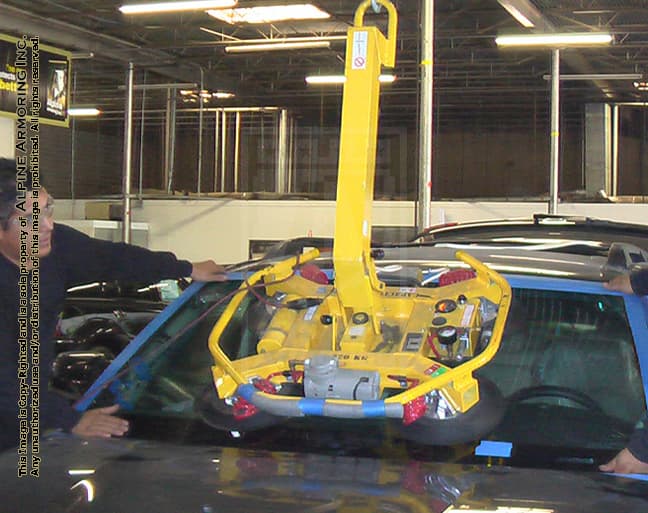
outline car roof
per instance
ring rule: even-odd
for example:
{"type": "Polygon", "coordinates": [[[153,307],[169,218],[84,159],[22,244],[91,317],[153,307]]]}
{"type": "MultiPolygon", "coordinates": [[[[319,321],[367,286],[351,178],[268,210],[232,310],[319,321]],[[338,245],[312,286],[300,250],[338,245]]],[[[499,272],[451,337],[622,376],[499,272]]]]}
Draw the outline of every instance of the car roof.
{"type": "Polygon", "coordinates": [[[414,265],[446,267],[466,266],[455,257],[458,250],[469,254],[496,271],[505,274],[519,274],[594,281],[602,281],[602,269],[608,258],[597,255],[575,255],[554,251],[536,250],[520,247],[500,247],[483,245],[449,244],[423,245],[413,245],[381,248],[380,258],[376,260],[377,267],[395,263],[414,265]]]}
{"type": "Polygon", "coordinates": [[[468,241],[476,243],[496,243],[501,245],[514,244],[562,243],[563,247],[562,252],[581,254],[604,254],[613,242],[619,242],[632,244],[643,249],[648,249],[648,225],[630,223],[587,217],[537,214],[530,218],[485,220],[441,225],[428,228],[412,240],[421,242],[442,241],[468,241]]]}
{"type": "MultiPolygon", "coordinates": [[[[444,268],[466,267],[456,256],[457,251],[464,251],[500,273],[508,274],[531,275],[602,282],[610,278],[604,274],[611,243],[583,240],[552,240],[544,239],[519,243],[512,241],[504,245],[492,240],[477,241],[441,239],[436,241],[420,243],[415,242],[380,245],[372,245],[372,255],[382,280],[385,276],[379,269],[396,264],[407,267],[444,268]]],[[[318,265],[324,268],[333,268],[331,257],[332,239],[303,237],[288,240],[277,246],[260,260],[256,260],[236,267],[238,269],[264,265],[272,261],[282,259],[289,255],[297,255],[314,248],[318,248],[322,255],[318,260],[318,265]]],[[[635,245],[624,245],[631,248],[635,245]]]]}

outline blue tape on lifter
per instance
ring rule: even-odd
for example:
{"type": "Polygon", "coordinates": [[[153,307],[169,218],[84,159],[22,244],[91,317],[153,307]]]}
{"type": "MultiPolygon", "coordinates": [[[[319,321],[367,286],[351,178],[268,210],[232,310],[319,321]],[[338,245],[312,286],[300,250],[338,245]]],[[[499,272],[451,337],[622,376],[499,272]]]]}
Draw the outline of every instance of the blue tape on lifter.
{"type": "Polygon", "coordinates": [[[648,481],[648,474],[631,474],[609,473],[604,473],[606,474],[613,477],[621,477],[638,480],[644,481],[648,481]]]}
{"type": "Polygon", "coordinates": [[[245,384],[239,386],[236,391],[236,395],[238,395],[244,399],[250,401],[252,397],[257,390],[252,384],[245,384]]]}
{"type": "Polygon", "coordinates": [[[496,457],[509,458],[511,455],[512,447],[512,443],[508,442],[490,441],[483,440],[476,448],[475,451],[475,455],[478,456],[496,457]]]}
{"type": "Polygon", "coordinates": [[[298,401],[298,406],[301,412],[306,415],[319,416],[323,416],[324,410],[325,399],[305,398],[298,401]]]}
{"type": "Polygon", "coordinates": [[[384,401],[380,400],[362,401],[362,409],[365,417],[385,417],[385,405],[384,401]]]}

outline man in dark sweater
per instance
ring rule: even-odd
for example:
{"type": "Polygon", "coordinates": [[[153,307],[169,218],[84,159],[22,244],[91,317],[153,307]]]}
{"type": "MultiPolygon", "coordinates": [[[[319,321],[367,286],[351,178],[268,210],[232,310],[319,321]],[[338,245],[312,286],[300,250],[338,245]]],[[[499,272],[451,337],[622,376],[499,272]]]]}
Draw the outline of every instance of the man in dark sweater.
{"type": "Polygon", "coordinates": [[[118,409],[117,405],[87,411],[83,415],[76,412],[64,398],[48,390],[54,351],[52,339],[58,316],[62,309],[67,289],[75,285],[96,281],[124,280],[149,282],[189,276],[197,281],[224,281],[224,268],[210,260],[196,263],[178,259],[170,252],[155,252],[128,244],[103,241],[89,237],[71,227],[53,223],[53,200],[46,190],[35,185],[31,191],[32,178],[23,182],[24,175],[14,160],[0,158],[0,297],[0,449],[18,446],[20,429],[34,425],[34,415],[37,415],[39,435],[52,428],[61,428],[83,437],[106,437],[123,435],[128,430],[128,422],[114,415],[118,409]],[[28,390],[36,381],[39,386],[28,390]]]}
{"type": "MultiPolygon", "coordinates": [[[[648,415],[639,424],[631,437],[627,447],[622,450],[609,462],[599,467],[601,471],[619,473],[648,473],[648,415]]],[[[648,269],[640,268],[627,274],[617,276],[604,285],[607,289],[623,292],[629,294],[648,295],[648,269]]]]}

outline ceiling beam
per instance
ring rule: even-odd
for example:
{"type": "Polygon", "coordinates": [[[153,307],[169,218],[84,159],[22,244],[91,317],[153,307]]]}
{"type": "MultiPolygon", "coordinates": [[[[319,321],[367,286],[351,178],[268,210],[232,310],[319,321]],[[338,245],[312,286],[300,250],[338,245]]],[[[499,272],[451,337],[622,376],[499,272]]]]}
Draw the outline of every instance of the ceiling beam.
{"type": "Polygon", "coordinates": [[[232,89],[235,85],[219,77],[215,73],[203,71],[202,76],[200,66],[187,64],[178,57],[163,51],[144,48],[134,43],[118,38],[102,34],[50,18],[44,18],[21,9],[0,4],[0,32],[17,36],[26,35],[38,35],[40,39],[48,42],[53,46],[72,51],[89,52],[95,55],[125,64],[133,62],[136,67],[144,67],[148,70],[180,81],[200,84],[202,79],[203,86],[208,89],[232,89]]]}

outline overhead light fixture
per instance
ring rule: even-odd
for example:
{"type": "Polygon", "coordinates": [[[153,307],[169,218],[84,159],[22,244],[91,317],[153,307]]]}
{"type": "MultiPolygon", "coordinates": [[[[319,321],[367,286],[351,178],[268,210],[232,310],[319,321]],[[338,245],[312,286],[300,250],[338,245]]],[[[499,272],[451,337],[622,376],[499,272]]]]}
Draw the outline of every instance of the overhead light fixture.
{"type": "Polygon", "coordinates": [[[264,51],[276,51],[302,49],[325,48],[330,48],[330,41],[305,41],[293,42],[277,41],[277,42],[254,44],[247,44],[227,46],[225,48],[225,53],[244,53],[264,51]]]}
{"type": "MultiPolygon", "coordinates": [[[[589,80],[637,80],[643,78],[643,74],[639,73],[594,73],[592,74],[560,74],[559,79],[562,81],[566,80],[570,81],[589,80]]],[[[551,80],[551,74],[546,74],[542,76],[544,80],[551,80]]]]}
{"type": "Polygon", "coordinates": [[[198,98],[201,98],[203,103],[208,103],[212,99],[228,99],[234,97],[234,93],[223,91],[218,91],[214,92],[204,89],[200,91],[196,89],[183,89],[179,91],[184,103],[198,103],[198,98]]]}
{"type": "Polygon", "coordinates": [[[532,28],[536,26],[532,19],[542,15],[528,0],[498,0],[498,2],[513,18],[526,28],[532,28]]]}
{"type": "Polygon", "coordinates": [[[613,37],[610,33],[594,32],[586,33],[555,33],[533,34],[504,35],[496,37],[495,41],[498,46],[532,46],[555,47],[584,46],[607,44],[613,42],[613,37]]]}
{"type": "MultiPolygon", "coordinates": [[[[345,83],[346,79],[345,75],[317,75],[313,76],[309,76],[305,77],[305,81],[309,84],[319,84],[323,85],[336,84],[341,84],[345,83]]],[[[396,75],[386,74],[381,74],[379,77],[379,83],[393,83],[396,79],[396,75]]]]}
{"type": "Polygon", "coordinates": [[[200,27],[201,30],[216,35],[227,38],[228,41],[218,40],[214,43],[221,43],[230,46],[241,44],[246,45],[251,45],[271,43],[274,44],[285,43],[308,42],[314,42],[327,41],[331,42],[336,41],[347,41],[347,35],[306,36],[299,36],[283,38],[267,38],[241,39],[212,31],[203,27],[200,27]]]}
{"type": "Polygon", "coordinates": [[[311,84],[343,84],[346,79],[344,75],[319,75],[315,76],[306,76],[305,79],[306,83],[311,84]]]}
{"type": "Polygon", "coordinates": [[[330,14],[311,4],[296,4],[292,5],[282,5],[264,6],[245,8],[225,9],[213,10],[207,11],[209,15],[229,24],[248,23],[254,24],[278,22],[279,21],[313,19],[325,19],[330,18],[330,14]]]}
{"type": "Polygon", "coordinates": [[[95,56],[94,52],[72,52],[69,56],[71,60],[80,60],[91,59],[95,56]]]}
{"type": "Polygon", "coordinates": [[[129,4],[120,6],[119,9],[123,14],[143,14],[172,12],[196,10],[202,10],[228,8],[235,6],[238,0],[187,0],[185,1],[177,1],[150,3],[129,4]]]}
{"type": "Polygon", "coordinates": [[[633,84],[636,89],[640,91],[648,91],[648,81],[640,80],[639,81],[635,81],[633,84]]]}
{"type": "Polygon", "coordinates": [[[68,115],[72,117],[91,117],[100,115],[102,111],[100,109],[92,107],[85,107],[81,108],[68,108],[68,115]]]}

